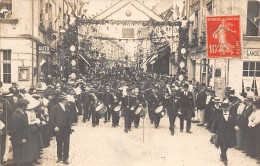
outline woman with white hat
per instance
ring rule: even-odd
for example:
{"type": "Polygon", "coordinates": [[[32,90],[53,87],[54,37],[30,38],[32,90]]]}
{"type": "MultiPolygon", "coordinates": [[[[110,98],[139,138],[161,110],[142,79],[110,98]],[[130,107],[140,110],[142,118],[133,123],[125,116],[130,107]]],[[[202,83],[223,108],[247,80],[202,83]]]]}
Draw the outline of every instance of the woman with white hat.
{"type": "Polygon", "coordinates": [[[24,150],[25,152],[25,157],[26,163],[30,163],[37,162],[37,161],[40,157],[40,152],[39,133],[39,126],[41,122],[40,119],[36,118],[36,116],[35,109],[40,105],[40,101],[34,99],[30,99],[32,100],[29,100],[29,104],[28,104],[26,112],[28,120],[28,125],[29,125],[27,129],[27,142],[24,150]]]}

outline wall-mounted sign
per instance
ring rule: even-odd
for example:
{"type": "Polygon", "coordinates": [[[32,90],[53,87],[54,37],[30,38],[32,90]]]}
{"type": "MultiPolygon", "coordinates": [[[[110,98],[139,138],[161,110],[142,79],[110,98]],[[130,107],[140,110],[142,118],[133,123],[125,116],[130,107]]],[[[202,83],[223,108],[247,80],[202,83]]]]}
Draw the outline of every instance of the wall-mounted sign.
{"type": "Polygon", "coordinates": [[[38,54],[50,54],[50,47],[49,46],[39,45],[38,44],[37,50],[38,54]]]}
{"type": "Polygon", "coordinates": [[[244,49],[244,52],[246,56],[260,56],[260,49],[244,49]]]}
{"type": "Polygon", "coordinates": [[[208,56],[209,58],[230,57],[234,57],[236,58],[241,56],[241,49],[240,28],[240,16],[214,16],[210,17],[207,17],[207,48],[208,56]]]}
{"type": "Polygon", "coordinates": [[[28,81],[29,79],[29,67],[18,67],[19,79],[19,81],[28,81]]]}
{"type": "Polygon", "coordinates": [[[134,28],[122,28],[122,38],[134,38],[135,34],[134,36],[134,28]]]}

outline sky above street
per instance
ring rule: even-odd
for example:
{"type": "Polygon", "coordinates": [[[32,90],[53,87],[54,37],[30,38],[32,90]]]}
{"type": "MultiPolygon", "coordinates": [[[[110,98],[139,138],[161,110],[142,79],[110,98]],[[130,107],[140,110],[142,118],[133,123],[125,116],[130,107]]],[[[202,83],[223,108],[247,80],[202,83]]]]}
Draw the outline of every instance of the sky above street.
{"type": "MultiPolygon", "coordinates": [[[[84,2],[89,2],[89,4],[84,7],[86,7],[88,11],[87,12],[87,16],[88,16],[92,17],[90,16],[96,15],[100,13],[110,7],[114,4],[118,2],[120,0],[81,0],[84,2]]],[[[138,0],[141,2],[145,1],[144,2],[144,3],[147,7],[151,9],[154,5],[158,3],[161,0],[138,0]]]]}

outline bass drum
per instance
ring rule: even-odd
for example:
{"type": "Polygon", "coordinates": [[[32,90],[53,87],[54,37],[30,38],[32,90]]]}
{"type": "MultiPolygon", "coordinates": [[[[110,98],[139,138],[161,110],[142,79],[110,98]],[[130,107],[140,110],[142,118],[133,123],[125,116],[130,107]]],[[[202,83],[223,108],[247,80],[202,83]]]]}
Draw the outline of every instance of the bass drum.
{"type": "Polygon", "coordinates": [[[141,106],[142,107],[138,107],[135,112],[135,115],[140,116],[138,117],[144,118],[146,114],[145,108],[141,106]]]}
{"type": "Polygon", "coordinates": [[[166,111],[164,107],[163,106],[159,106],[155,109],[155,113],[161,117],[161,118],[164,117],[166,111]]]}
{"type": "Polygon", "coordinates": [[[120,114],[121,106],[119,105],[114,108],[115,113],[119,116],[120,114]]]}
{"type": "Polygon", "coordinates": [[[106,106],[102,103],[98,105],[95,110],[99,117],[100,118],[104,117],[104,116],[107,111],[107,110],[106,106]]]}

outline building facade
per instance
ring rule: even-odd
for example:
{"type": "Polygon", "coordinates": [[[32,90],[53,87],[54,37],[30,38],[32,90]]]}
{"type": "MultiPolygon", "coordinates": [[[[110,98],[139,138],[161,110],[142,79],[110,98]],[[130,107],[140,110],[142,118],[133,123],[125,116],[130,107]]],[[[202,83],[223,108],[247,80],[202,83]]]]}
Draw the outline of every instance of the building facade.
{"type": "MultiPolygon", "coordinates": [[[[137,0],[121,0],[90,19],[82,19],[79,32],[82,36],[80,40],[88,40],[93,46],[95,50],[99,50],[99,54],[105,55],[106,59],[116,62],[112,66],[112,67],[116,65],[117,62],[122,62],[123,66],[142,68],[147,71],[154,71],[160,74],[171,74],[175,71],[171,62],[172,57],[170,53],[177,51],[178,43],[179,25],[174,23],[170,24],[157,14],[142,3],[137,0]],[[168,50],[167,54],[164,50],[168,50]]],[[[88,56],[94,56],[90,54],[88,56]]]]}
{"type": "Polygon", "coordinates": [[[25,1],[17,0],[2,0],[0,3],[0,49],[0,81],[2,81],[4,86],[10,86],[12,82],[17,82],[19,85],[28,87],[35,85],[52,72],[54,67],[59,68],[62,53],[59,49],[60,41],[61,41],[60,28],[65,29],[69,26],[68,17],[71,13],[74,13],[78,12],[79,0],[76,5],[70,0],[23,0],[25,1]]]}
{"type": "Polygon", "coordinates": [[[217,96],[223,97],[225,87],[231,86],[237,94],[242,92],[242,87],[251,87],[257,96],[257,93],[260,89],[260,74],[259,70],[260,66],[260,58],[259,54],[260,48],[260,35],[259,24],[260,2],[256,0],[231,0],[227,1],[223,0],[186,0],[187,17],[190,22],[190,30],[189,34],[190,46],[190,52],[188,70],[189,71],[188,75],[189,79],[202,83],[204,83],[215,88],[217,96]],[[208,58],[207,54],[206,31],[206,16],[231,16],[234,15],[240,15],[241,41],[241,58],[208,58]]]}

